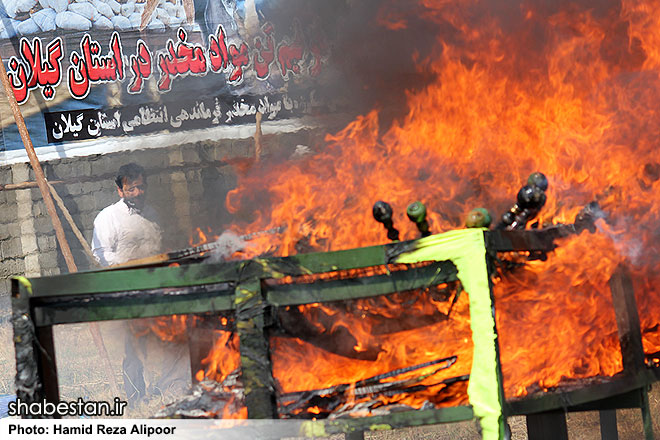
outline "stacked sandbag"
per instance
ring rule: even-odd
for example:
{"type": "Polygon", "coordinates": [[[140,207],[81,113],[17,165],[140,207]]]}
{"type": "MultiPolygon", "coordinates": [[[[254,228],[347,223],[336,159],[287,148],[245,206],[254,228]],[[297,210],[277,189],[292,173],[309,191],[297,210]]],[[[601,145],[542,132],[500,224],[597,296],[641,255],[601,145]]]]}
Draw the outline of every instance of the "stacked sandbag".
{"type": "MultiPolygon", "coordinates": [[[[73,31],[86,31],[92,29],[117,30],[121,31],[138,30],[142,21],[142,14],[145,8],[147,0],[3,0],[0,4],[0,39],[6,39],[18,36],[26,36],[58,30],[73,31]]],[[[147,23],[147,29],[163,31],[167,28],[175,28],[186,23],[185,11],[181,0],[153,0],[159,1],[158,5],[147,23]]]]}

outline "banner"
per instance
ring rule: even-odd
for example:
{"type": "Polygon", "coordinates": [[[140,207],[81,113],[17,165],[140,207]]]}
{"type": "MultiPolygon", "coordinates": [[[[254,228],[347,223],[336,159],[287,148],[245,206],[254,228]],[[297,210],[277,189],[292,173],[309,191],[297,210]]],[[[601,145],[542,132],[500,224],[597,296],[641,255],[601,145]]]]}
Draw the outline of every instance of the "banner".
{"type": "MultiPolygon", "coordinates": [[[[327,66],[329,55],[328,39],[311,2],[264,0],[76,0],[4,0],[0,12],[0,51],[35,147],[55,147],[64,152],[71,143],[100,138],[203,129],[254,123],[257,111],[268,121],[302,117],[321,104],[316,101],[315,87],[327,66]]],[[[3,133],[0,151],[21,150],[23,146],[6,103],[0,112],[3,133]]]]}

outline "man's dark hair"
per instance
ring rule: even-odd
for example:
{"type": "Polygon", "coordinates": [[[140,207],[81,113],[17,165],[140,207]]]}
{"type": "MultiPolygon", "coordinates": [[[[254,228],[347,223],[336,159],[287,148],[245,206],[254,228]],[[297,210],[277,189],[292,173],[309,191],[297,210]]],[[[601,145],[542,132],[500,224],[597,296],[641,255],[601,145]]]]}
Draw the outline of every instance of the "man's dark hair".
{"type": "Polygon", "coordinates": [[[134,163],[131,163],[120,166],[115,182],[119,189],[123,189],[123,185],[124,179],[130,180],[134,180],[141,176],[144,178],[146,177],[143,167],[134,163]]]}

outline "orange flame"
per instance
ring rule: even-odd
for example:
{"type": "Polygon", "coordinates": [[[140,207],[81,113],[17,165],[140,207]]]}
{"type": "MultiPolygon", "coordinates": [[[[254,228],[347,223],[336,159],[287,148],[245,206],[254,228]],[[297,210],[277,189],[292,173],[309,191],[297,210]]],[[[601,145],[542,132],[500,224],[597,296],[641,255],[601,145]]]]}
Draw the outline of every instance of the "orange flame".
{"type": "Polygon", "coordinates": [[[472,351],[468,307],[468,296],[464,293],[457,297],[458,292],[449,287],[449,296],[436,296],[434,288],[425,290],[347,302],[343,305],[313,304],[296,308],[330,340],[338,334],[337,329],[343,326],[357,341],[355,355],[368,351],[374,354],[373,359],[359,359],[346,353],[336,355],[313,341],[307,342],[297,338],[275,337],[271,339],[271,355],[274,376],[278,382],[281,392],[288,393],[298,391],[329,388],[341,384],[349,384],[349,389],[345,391],[346,405],[351,406],[365,400],[355,395],[356,382],[406,367],[457,355],[457,363],[442,371],[435,371],[438,367],[433,365],[382,380],[387,382],[424,377],[418,384],[430,387],[415,393],[369,396],[366,400],[376,399],[384,404],[397,403],[419,408],[427,401],[439,404],[441,399],[446,399],[446,404],[466,403],[465,387],[459,384],[462,391],[453,396],[439,392],[447,387],[439,383],[448,378],[469,374],[472,361],[472,351]],[[408,319],[412,326],[402,328],[397,324],[408,319]],[[433,320],[421,323],[419,318],[433,316],[433,320]],[[331,317],[332,324],[324,324],[324,316],[331,317]],[[456,304],[450,307],[453,298],[456,304]]]}
{"type": "MultiPolygon", "coordinates": [[[[378,200],[386,200],[395,208],[394,222],[404,240],[417,236],[416,227],[405,218],[406,205],[418,199],[427,204],[432,232],[461,228],[467,211],[481,205],[498,214],[507,211],[531,171],[543,171],[551,181],[540,223],[571,223],[582,206],[597,199],[609,214],[607,221],[598,220],[598,232],[565,239],[546,262],[535,261],[496,280],[495,289],[506,392],[511,396],[559,385],[562,379],[614,375],[623,368],[608,281],[618,264],[628,264],[633,272],[646,353],[660,350],[660,285],[657,225],[660,217],[660,151],[656,147],[660,132],[660,7],[654,3],[624,0],[611,9],[597,11],[574,4],[563,6],[527,2],[506,10],[510,18],[473,1],[419,0],[425,19],[440,30],[450,26],[455,39],[437,38],[432,55],[418,60],[416,69],[433,73],[435,80],[422,90],[408,93],[407,115],[381,131],[378,110],[359,117],[338,133],[326,136],[326,146],[316,154],[277,166],[258,165],[239,177],[238,187],[229,193],[225,204],[231,213],[256,211],[252,221],[240,226],[245,232],[287,225],[275,249],[278,255],[345,249],[385,242],[385,230],[371,218],[371,206],[378,200]]],[[[293,339],[275,339],[274,370],[284,389],[316,388],[373,374],[371,363],[338,357],[293,339]]],[[[379,359],[388,369],[420,358],[413,340],[423,348],[446,329],[446,323],[437,323],[438,329],[420,336],[392,335],[403,355],[379,359]]],[[[380,24],[393,32],[406,27],[409,19],[389,2],[378,14],[380,24]]],[[[252,240],[254,255],[273,250],[273,238],[265,236],[252,240]]]]}
{"type": "MultiPolygon", "coordinates": [[[[337,134],[328,135],[316,154],[278,165],[258,163],[240,170],[237,187],[227,195],[227,210],[250,220],[235,227],[245,233],[287,225],[282,236],[256,236],[247,257],[267,253],[286,256],[304,252],[337,250],[384,243],[385,231],[371,216],[372,203],[384,199],[394,207],[394,223],[404,239],[416,238],[418,231],[405,217],[406,206],[417,199],[428,205],[431,230],[435,233],[462,227],[466,212],[480,205],[499,215],[509,209],[530,172],[543,171],[551,183],[538,224],[571,223],[582,206],[596,199],[609,215],[597,222],[598,232],[564,239],[546,262],[532,261],[493,280],[506,395],[510,398],[558,386],[566,379],[614,375],[623,368],[608,281],[618,264],[628,265],[633,275],[645,348],[657,365],[660,348],[660,261],[658,225],[660,218],[660,153],[656,146],[660,125],[660,5],[648,1],[626,0],[601,11],[575,3],[557,5],[530,1],[495,11],[476,1],[417,0],[424,19],[439,30],[429,56],[417,56],[415,69],[432,74],[435,79],[422,90],[407,92],[407,114],[383,131],[377,109],[358,117],[337,134]]],[[[467,293],[457,300],[450,318],[426,326],[374,336],[375,316],[392,317],[409,310],[399,304],[389,308],[366,299],[352,303],[352,313],[327,303],[296,307],[319,332],[330,334],[343,326],[355,338],[354,353],[365,353],[377,347],[377,360],[356,359],[332,353],[306,340],[279,335],[271,338],[273,373],[282,392],[319,389],[357,381],[392,370],[449,355],[458,355],[458,363],[423,383],[432,385],[440,379],[469,373],[472,357],[467,293]],[[329,328],[318,321],[322,315],[335,320],[329,328]]],[[[218,332],[218,340],[196,377],[222,380],[240,364],[237,341],[226,332],[218,332]]],[[[420,408],[427,400],[437,405],[465,403],[465,384],[447,391],[440,384],[422,393],[382,399],[383,404],[397,402],[420,408]]],[[[396,33],[411,25],[411,18],[393,1],[384,3],[375,20],[385,30],[396,33]]],[[[425,314],[448,311],[424,291],[416,313],[425,314]]],[[[200,229],[191,246],[210,241],[200,229]]],[[[323,409],[313,405],[306,411],[317,416],[323,409]]],[[[360,400],[349,391],[348,403],[360,400]]],[[[327,275],[341,280],[345,273],[327,275]]]]}
{"type": "Polygon", "coordinates": [[[213,234],[210,228],[207,228],[207,230],[205,233],[201,228],[197,227],[192,235],[189,239],[189,243],[191,247],[195,247],[210,242],[217,240],[218,236],[213,234]]]}
{"type": "Polygon", "coordinates": [[[206,378],[222,383],[227,376],[240,366],[239,343],[238,338],[236,333],[227,331],[215,331],[216,337],[213,348],[207,357],[201,361],[202,365],[207,365],[206,370],[199,370],[196,374],[196,378],[200,381],[206,378]]]}

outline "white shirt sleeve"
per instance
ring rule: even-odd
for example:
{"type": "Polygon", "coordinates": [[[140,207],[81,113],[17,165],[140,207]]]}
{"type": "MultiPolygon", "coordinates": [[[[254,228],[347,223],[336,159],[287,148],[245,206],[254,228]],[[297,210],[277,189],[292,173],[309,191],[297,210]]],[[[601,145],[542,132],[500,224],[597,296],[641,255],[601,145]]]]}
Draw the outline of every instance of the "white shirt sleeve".
{"type": "Polygon", "coordinates": [[[102,211],[96,218],[94,221],[94,228],[92,242],[92,252],[94,256],[101,265],[105,267],[110,266],[116,263],[117,234],[111,222],[111,217],[102,211]]]}

